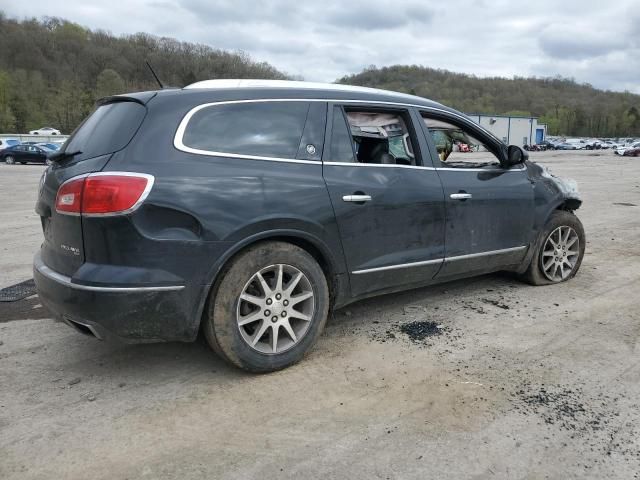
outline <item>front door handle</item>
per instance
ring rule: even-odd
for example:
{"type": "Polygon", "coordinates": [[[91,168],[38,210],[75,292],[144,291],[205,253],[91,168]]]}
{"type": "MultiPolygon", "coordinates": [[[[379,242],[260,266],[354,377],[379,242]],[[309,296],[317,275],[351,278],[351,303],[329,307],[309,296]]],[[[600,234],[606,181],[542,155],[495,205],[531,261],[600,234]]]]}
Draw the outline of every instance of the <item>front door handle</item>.
{"type": "Polygon", "coordinates": [[[450,195],[450,198],[455,200],[459,200],[463,201],[472,198],[472,194],[471,194],[464,192],[458,192],[460,193],[455,193],[450,195]]]}
{"type": "Polygon", "coordinates": [[[343,201],[348,202],[352,202],[356,203],[367,202],[372,200],[372,197],[370,195],[362,194],[355,194],[351,195],[344,195],[342,198],[343,201]]]}

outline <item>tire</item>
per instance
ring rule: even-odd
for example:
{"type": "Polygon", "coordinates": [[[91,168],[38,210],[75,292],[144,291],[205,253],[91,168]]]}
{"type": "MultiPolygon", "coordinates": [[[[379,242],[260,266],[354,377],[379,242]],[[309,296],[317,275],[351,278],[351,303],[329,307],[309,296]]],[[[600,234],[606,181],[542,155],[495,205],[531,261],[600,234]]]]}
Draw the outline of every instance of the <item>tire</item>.
{"type": "Polygon", "coordinates": [[[585,250],[585,232],[582,224],[576,215],[569,211],[557,210],[552,214],[544,227],[534,248],[536,249],[527,270],[523,275],[523,280],[533,285],[547,285],[567,281],[575,276],[581,265],[585,250]],[[554,269],[553,255],[558,254],[558,258],[562,259],[562,248],[550,256],[544,256],[545,246],[547,252],[556,250],[552,248],[553,243],[547,243],[550,236],[557,242],[558,230],[563,237],[568,232],[567,228],[571,229],[577,238],[578,249],[574,247],[576,243],[571,244],[566,250],[567,253],[577,251],[575,255],[566,255],[566,262],[562,260],[562,274],[560,274],[560,268],[555,268],[559,275],[550,277],[550,270],[544,271],[545,263],[552,262],[549,268],[554,269]],[[571,270],[566,274],[563,270],[572,264],[571,270]]]}
{"type": "Polygon", "coordinates": [[[9,156],[5,157],[5,163],[9,165],[13,165],[15,164],[15,160],[12,156],[9,156]]]}
{"type": "Polygon", "coordinates": [[[23,165],[27,164],[27,162],[23,161],[19,162],[23,165]]]}
{"type": "Polygon", "coordinates": [[[240,253],[225,270],[211,292],[203,321],[204,334],[211,348],[226,361],[246,371],[260,373],[275,371],[295,364],[312,348],[323,331],[328,315],[330,300],[329,290],[324,272],[314,258],[303,249],[289,243],[269,241],[257,244],[240,253]],[[304,301],[299,299],[310,294],[304,301]],[[244,299],[253,299],[257,304],[244,299]],[[276,347],[273,344],[275,331],[276,347]],[[247,323],[241,326],[243,319],[247,323]],[[279,275],[282,281],[278,282],[279,275]]]}

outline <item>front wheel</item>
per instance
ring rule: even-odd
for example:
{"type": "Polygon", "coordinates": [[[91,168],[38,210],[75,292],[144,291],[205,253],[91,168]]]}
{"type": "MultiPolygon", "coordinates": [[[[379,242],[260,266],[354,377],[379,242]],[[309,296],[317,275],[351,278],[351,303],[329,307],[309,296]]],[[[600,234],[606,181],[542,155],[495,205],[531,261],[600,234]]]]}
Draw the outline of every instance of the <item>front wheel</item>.
{"type": "Polygon", "coordinates": [[[575,276],[579,269],[585,252],[585,235],[583,226],[579,219],[571,212],[559,210],[553,213],[542,231],[530,264],[524,275],[524,279],[534,285],[545,285],[563,282],[575,276]]]}
{"type": "Polygon", "coordinates": [[[264,242],[249,248],[234,259],[213,290],[209,299],[206,317],[203,321],[203,330],[210,346],[224,359],[245,370],[253,372],[269,372],[287,367],[299,361],[315,343],[322,332],[327,319],[329,306],[329,291],[324,272],[313,257],[303,249],[285,242],[264,242]]]}
{"type": "Polygon", "coordinates": [[[5,159],[5,163],[9,165],[14,165],[15,163],[15,159],[11,156],[7,156],[5,159]]]}

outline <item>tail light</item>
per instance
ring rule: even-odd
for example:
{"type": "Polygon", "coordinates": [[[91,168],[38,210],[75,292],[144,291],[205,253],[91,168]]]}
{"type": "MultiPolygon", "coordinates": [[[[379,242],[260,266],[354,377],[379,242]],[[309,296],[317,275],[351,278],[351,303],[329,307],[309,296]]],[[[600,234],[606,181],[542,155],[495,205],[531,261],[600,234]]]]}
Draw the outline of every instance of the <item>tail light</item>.
{"type": "Polygon", "coordinates": [[[150,175],[125,172],[114,172],[104,173],[100,172],[80,177],[73,178],[62,184],[58,191],[56,199],[56,211],[61,214],[95,216],[125,214],[135,210],[146,198],[154,183],[154,177],[150,175]]]}

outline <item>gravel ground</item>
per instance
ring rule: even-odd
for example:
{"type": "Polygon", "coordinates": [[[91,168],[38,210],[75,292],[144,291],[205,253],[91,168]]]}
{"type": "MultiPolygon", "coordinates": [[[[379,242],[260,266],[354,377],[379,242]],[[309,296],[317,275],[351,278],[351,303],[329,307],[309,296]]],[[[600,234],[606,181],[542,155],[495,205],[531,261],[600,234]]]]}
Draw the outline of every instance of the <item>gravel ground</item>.
{"type": "MultiPolygon", "coordinates": [[[[586,204],[578,212],[586,228],[588,245],[581,271],[573,281],[556,286],[530,287],[507,275],[496,274],[363,301],[334,313],[317,347],[300,365],[261,377],[243,373],[220,362],[202,343],[125,346],[100,343],[52,320],[34,297],[0,307],[0,479],[91,478],[362,478],[443,479],[640,478],[640,159],[618,157],[609,152],[543,152],[530,155],[559,175],[577,179],[586,204]]],[[[41,166],[0,166],[0,253],[0,288],[30,278],[30,261],[41,240],[40,225],[32,209],[41,166]]]]}

